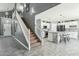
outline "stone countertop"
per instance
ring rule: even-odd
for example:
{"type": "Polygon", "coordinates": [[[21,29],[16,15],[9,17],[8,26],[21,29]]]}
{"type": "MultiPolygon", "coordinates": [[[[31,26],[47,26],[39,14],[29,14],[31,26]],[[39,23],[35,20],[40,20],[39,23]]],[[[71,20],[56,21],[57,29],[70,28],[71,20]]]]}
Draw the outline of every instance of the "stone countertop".
{"type": "Polygon", "coordinates": [[[54,31],[50,30],[47,32],[56,32],[60,33],[67,32],[78,32],[78,30],[76,31],[54,31]]]}

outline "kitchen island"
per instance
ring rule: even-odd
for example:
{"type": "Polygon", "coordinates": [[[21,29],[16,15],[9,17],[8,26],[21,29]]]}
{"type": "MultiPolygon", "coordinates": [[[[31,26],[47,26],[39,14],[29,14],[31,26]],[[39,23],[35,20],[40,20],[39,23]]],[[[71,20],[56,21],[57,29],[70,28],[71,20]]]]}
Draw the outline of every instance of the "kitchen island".
{"type": "Polygon", "coordinates": [[[66,35],[64,36],[67,37],[70,39],[78,39],[78,32],[70,32],[66,31],[60,32],[56,32],[48,31],[48,40],[56,43],[60,43],[61,37],[62,35],[66,35]]]}

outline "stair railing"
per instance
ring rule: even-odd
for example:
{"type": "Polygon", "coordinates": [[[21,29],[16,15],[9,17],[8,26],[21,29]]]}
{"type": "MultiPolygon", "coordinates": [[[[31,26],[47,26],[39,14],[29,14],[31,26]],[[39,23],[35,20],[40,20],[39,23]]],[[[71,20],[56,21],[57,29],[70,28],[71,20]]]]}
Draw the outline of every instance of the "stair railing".
{"type": "Polygon", "coordinates": [[[17,19],[19,24],[21,28],[25,38],[28,45],[28,50],[30,50],[30,29],[28,29],[26,25],[24,23],[17,11],[14,11],[15,18],[17,19]]]}

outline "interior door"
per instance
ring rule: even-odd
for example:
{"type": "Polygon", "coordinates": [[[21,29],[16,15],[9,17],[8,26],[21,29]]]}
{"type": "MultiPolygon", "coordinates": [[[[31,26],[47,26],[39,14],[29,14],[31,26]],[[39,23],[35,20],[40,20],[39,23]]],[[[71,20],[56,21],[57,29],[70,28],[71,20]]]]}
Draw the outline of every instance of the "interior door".
{"type": "Polygon", "coordinates": [[[3,29],[4,27],[3,32],[4,30],[4,36],[11,36],[11,24],[4,24],[3,29]]]}

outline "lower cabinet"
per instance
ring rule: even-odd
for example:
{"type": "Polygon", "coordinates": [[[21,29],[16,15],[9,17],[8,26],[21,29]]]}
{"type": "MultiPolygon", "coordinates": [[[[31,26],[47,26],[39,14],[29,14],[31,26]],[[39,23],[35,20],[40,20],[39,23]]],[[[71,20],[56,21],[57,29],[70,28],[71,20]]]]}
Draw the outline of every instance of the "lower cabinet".
{"type": "Polygon", "coordinates": [[[58,33],[56,32],[48,32],[48,40],[54,42],[54,43],[58,43],[58,33]]]}
{"type": "Polygon", "coordinates": [[[53,32],[52,39],[53,37],[53,42],[56,43],[58,43],[58,33],[57,32],[53,32]]]}

